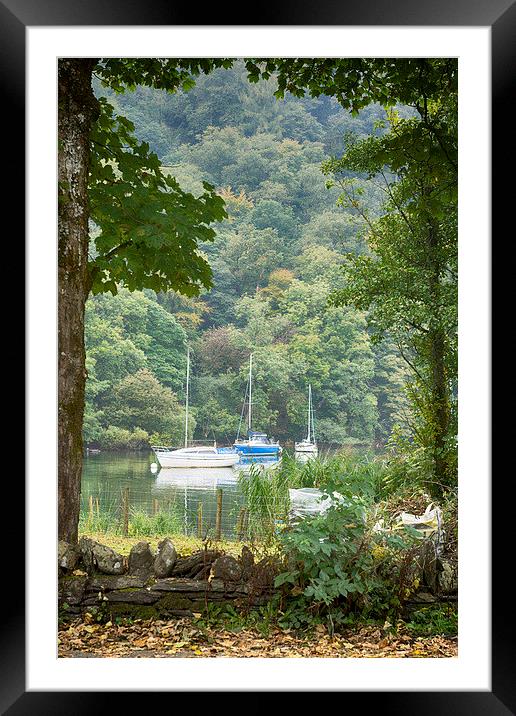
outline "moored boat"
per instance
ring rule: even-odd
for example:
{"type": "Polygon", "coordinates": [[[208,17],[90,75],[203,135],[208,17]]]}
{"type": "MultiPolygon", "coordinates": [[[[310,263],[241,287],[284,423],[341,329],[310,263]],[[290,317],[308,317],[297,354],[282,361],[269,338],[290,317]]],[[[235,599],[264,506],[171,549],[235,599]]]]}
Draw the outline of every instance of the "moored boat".
{"type": "Polygon", "coordinates": [[[240,458],[239,454],[235,451],[223,448],[218,448],[214,446],[187,447],[174,450],[160,446],[153,446],[154,452],[161,466],[165,468],[170,467],[192,468],[207,467],[205,468],[224,467],[231,467],[239,462],[240,458]]]}
{"type": "MultiPolygon", "coordinates": [[[[248,386],[246,394],[248,397],[248,430],[246,439],[240,439],[238,434],[232,447],[245,458],[265,458],[278,460],[282,452],[282,448],[277,441],[271,440],[265,432],[252,431],[252,374],[253,356],[251,353],[250,357],[248,386]]],[[[242,411],[242,416],[245,408],[245,397],[244,399],[244,407],[242,411]]]]}
{"type": "Polygon", "coordinates": [[[295,451],[296,455],[309,457],[310,456],[315,456],[318,454],[318,450],[315,438],[313,413],[312,394],[311,385],[309,385],[308,394],[308,409],[307,432],[307,437],[299,442],[295,442],[295,451]]]}
{"type": "Polygon", "coordinates": [[[236,450],[229,448],[217,448],[215,444],[211,446],[206,445],[194,447],[188,447],[189,390],[190,370],[190,349],[188,349],[187,356],[186,389],[185,412],[185,428],[184,447],[177,449],[161,446],[151,446],[159,463],[162,468],[171,468],[175,467],[186,468],[196,468],[231,467],[239,462],[240,456],[236,450]]]}

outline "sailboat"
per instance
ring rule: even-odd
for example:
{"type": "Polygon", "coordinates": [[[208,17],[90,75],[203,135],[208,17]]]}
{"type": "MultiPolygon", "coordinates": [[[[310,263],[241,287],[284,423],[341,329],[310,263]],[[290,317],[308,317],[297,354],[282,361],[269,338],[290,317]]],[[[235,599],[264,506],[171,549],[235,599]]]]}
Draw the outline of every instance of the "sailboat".
{"type": "Polygon", "coordinates": [[[240,461],[240,454],[232,448],[217,448],[215,444],[211,446],[204,446],[188,447],[189,390],[190,370],[190,350],[188,347],[187,357],[185,420],[184,448],[174,449],[162,446],[151,446],[161,467],[199,468],[231,467],[240,461]]]}
{"type": "MultiPolygon", "coordinates": [[[[243,458],[274,460],[278,460],[281,454],[282,449],[278,442],[269,439],[265,432],[252,431],[252,376],[253,354],[250,355],[249,374],[247,391],[248,399],[248,428],[247,439],[239,439],[239,435],[240,427],[233,446],[236,451],[241,454],[243,458]]],[[[244,409],[245,407],[245,397],[244,399],[244,409]]]]}
{"type": "Polygon", "coordinates": [[[311,385],[308,386],[308,404],[307,437],[300,442],[295,442],[295,452],[301,454],[317,456],[318,451],[317,445],[315,440],[314,423],[313,415],[312,394],[311,385]]]}

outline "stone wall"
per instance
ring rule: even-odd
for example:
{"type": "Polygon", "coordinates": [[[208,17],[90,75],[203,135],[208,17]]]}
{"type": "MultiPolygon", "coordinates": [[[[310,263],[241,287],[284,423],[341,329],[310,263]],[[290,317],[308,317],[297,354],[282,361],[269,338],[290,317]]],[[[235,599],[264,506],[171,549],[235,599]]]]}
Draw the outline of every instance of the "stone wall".
{"type": "MultiPolygon", "coordinates": [[[[117,616],[153,617],[162,618],[188,616],[205,611],[209,604],[231,604],[239,608],[252,608],[267,603],[274,594],[274,578],[278,572],[278,565],[268,557],[256,563],[250,550],[244,545],[238,558],[213,550],[204,549],[187,556],[179,556],[172,542],[168,538],[159,543],[156,554],[144,540],[134,545],[128,557],[124,557],[109,547],[83,537],[76,547],[60,541],[58,558],[59,574],[58,605],[69,614],[79,614],[86,611],[99,613],[109,618],[117,616]]],[[[436,557],[433,546],[430,541],[423,551],[421,589],[404,604],[404,612],[408,615],[415,609],[438,602],[457,600],[457,571],[455,566],[436,557]]]]}
{"type": "Polygon", "coordinates": [[[277,571],[274,562],[266,558],[256,563],[250,550],[244,546],[238,559],[215,550],[203,550],[187,556],[178,556],[172,543],[169,539],[162,540],[155,555],[147,542],[140,542],[132,548],[128,559],[104,545],[83,537],[77,547],[59,542],[59,606],[68,613],[101,612],[107,616],[166,617],[188,616],[205,610],[209,603],[222,604],[229,603],[239,607],[254,607],[265,603],[272,597],[274,577],[277,571]]]}

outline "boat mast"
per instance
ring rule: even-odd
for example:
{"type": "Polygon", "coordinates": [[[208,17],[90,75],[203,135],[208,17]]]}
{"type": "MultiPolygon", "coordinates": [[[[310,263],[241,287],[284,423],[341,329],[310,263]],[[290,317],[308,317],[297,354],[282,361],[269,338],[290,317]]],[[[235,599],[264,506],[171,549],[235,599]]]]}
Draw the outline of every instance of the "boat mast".
{"type": "Polygon", "coordinates": [[[316,443],[315,435],[314,422],[314,418],[313,403],[311,387],[310,388],[310,407],[311,423],[312,441],[315,446],[316,443]]]}
{"type": "Polygon", "coordinates": [[[311,386],[309,383],[308,398],[308,420],[307,437],[307,441],[310,442],[311,432],[310,428],[311,414],[311,386]]]}
{"type": "Polygon", "coordinates": [[[189,397],[189,383],[190,361],[190,349],[188,346],[187,355],[187,363],[186,386],[186,394],[185,417],[185,432],[184,447],[186,448],[188,445],[188,419],[189,397]]]}
{"type": "Polygon", "coordinates": [[[252,361],[253,355],[251,352],[250,356],[249,377],[249,400],[248,423],[248,432],[252,431],[251,430],[252,412],[252,361]]]}

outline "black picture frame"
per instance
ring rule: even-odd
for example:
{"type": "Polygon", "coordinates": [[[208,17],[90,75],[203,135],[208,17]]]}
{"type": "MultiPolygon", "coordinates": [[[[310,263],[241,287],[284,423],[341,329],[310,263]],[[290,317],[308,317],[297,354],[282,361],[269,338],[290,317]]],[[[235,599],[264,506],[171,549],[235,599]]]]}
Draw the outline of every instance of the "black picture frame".
{"type": "MultiPolygon", "coordinates": [[[[514,93],[516,42],[516,4],[513,0],[465,1],[435,0],[431,3],[402,0],[368,0],[346,5],[320,0],[316,3],[285,2],[255,7],[255,17],[231,23],[225,20],[239,17],[238,11],[225,3],[223,12],[215,6],[202,8],[202,23],[194,22],[199,16],[199,8],[178,7],[163,0],[111,0],[82,2],[78,0],[0,0],[0,89],[4,98],[2,116],[5,153],[4,166],[9,167],[9,181],[4,194],[5,206],[17,207],[16,261],[19,266],[24,214],[22,187],[24,183],[25,105],[25,31],[27,26],[130,25],[150,26],[165,25],[291,25],[478,26],[492,28],[492,151],[496,169],[514,157],[514,142],[507,120],[509,101],[514,93]]],[[[492,691],[400,692],[346,692],[344,706],[359,704],[386,713],[429,715],[448,714],[492,714],[496,716],[516,713],[516,667],[511,636],[514,632],[514,618],[511,613],[512,604],[503,599],[503,588],[510,557],[502,558],[510,534],[505,521],[492,521],[492,691]]],[[[18,534],[16,548],[3,566],[16,585],[16,597],[4,610],[0,703],[2,712],[14,716],[25,714],[74,714],[111,712],[119,706],[120,692],[27,692],[25,684],[25,609],[21,586],[24,580],[24,569],[18,557],[23,534],[18,534]]],[[[498,178],[498,172],[493,171],[492,215],[494,236],[511,202],[513,189],[498,178]]],[[[507,494],[511,487],[506,481],[492,481],[493,505],[513,504],[507,494]]],[[[157,693],[130,693],[132,705],[137,709],[157,693]]],[[[17,504],[21,504],[20,485],[16,489],[17,504]]]]}

